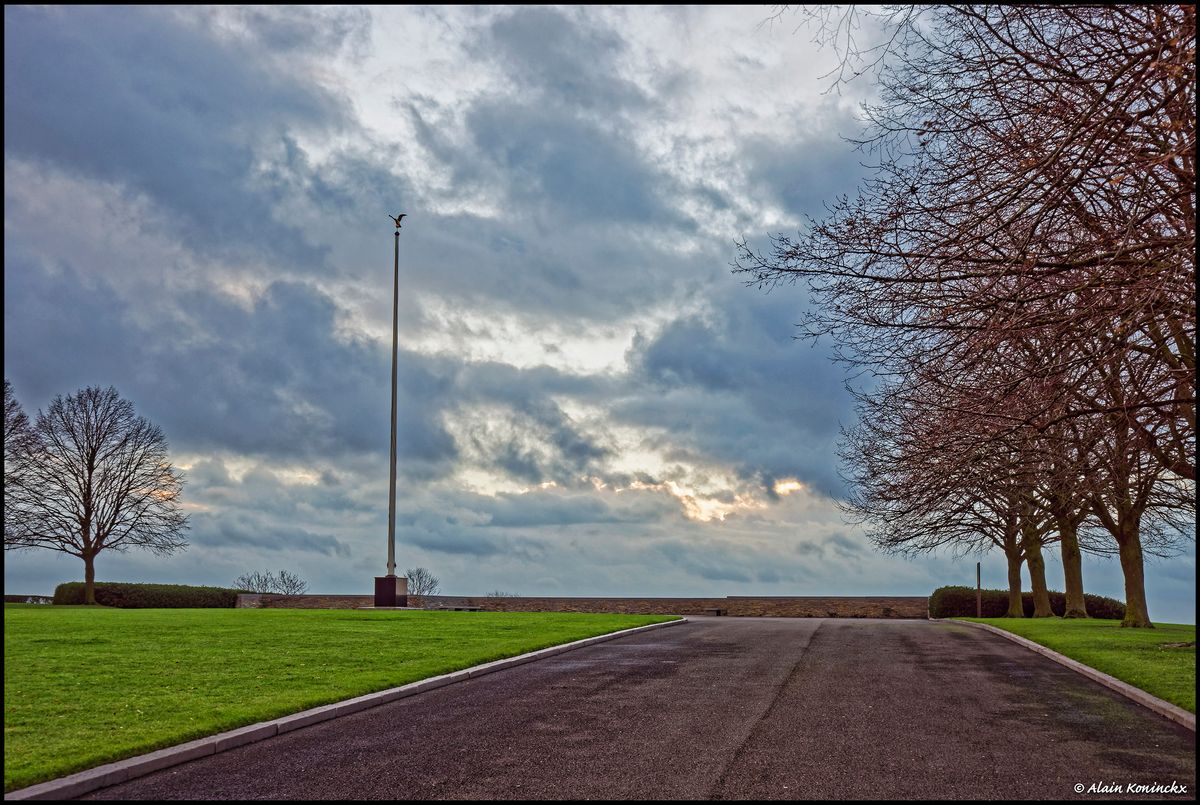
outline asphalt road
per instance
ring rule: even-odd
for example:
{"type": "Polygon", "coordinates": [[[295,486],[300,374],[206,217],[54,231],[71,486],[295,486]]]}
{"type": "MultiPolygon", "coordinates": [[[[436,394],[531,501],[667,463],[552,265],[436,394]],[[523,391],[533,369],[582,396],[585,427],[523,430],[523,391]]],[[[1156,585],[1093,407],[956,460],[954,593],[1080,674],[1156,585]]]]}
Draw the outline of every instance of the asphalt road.
{"type": "Polygon", "coordinates": [[[460,683],[192,762],[92,794],[92,799],[626,799],[1075,798],[1075,784],[1182,784],[1195,799],[1195,734],[1016,644],[969,627],[922,621],[758,618],[711,618],[602,644],[460,683]]]}

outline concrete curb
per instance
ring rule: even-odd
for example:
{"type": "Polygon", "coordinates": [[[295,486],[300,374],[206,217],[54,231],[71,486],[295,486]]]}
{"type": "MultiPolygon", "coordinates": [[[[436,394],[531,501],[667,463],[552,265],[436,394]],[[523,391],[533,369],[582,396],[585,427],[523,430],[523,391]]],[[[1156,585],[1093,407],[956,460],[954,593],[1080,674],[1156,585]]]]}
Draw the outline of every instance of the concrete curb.
{"type": "Polygon", "coordinates": [[[1196,716],[1180,707],[1150,694],[1147,692],[1023,637],[987,624],[951,619],[930,619],[931,621],[969,626],[991,632],[1044,656],[1113,690],[1143,706],[1195,732],[1196,728],[1196,716]]]}
{"type": "Polygon", "coordinates": [[[74,798],[204,756],[218,753],[243,745],[451,684],[596,644],[643,632],[688,623],[687,617],[677,620],[643,626],[588,638],[476,666],[394,688],[357,697],[214,735],[90,769],[7,793],[4,800],[50,799],[57,800],[74,798]]]}

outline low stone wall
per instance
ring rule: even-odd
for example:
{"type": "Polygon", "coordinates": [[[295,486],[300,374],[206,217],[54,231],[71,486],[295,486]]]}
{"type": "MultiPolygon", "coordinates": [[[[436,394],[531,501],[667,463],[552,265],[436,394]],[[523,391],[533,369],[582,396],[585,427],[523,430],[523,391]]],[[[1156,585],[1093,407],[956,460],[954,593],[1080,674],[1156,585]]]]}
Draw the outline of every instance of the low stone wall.
{"type": "Polygon", "coordinates": [[[374,600],[372,595],[291,595],[269,594],[238,594],[236,608],[282,608],[313,609],[349,609],[372,606],[374,600]]]}
{"type": "Polygon", "coordinates": [[[550,611],[603,613],[704,615],[708,610],[719,609],[729,616],[831,617],[923,618],[927,617],[927,597],[754,597],[694,598],[630,598],[464,597],[432,596],[421,599],[410,597],[410,604],[434,608],[438,606],[477,606],[486,611],[550,611]]]}
{"type": "MultiPolygon", "coordinates": [[[[466,596],[410,596],[408,606],[430,609],[461,607],[478,607],[483,611],[528,612],[576,612],[591,613],[703,615],[709,610],[719,609],[729,616],[876,618],[927,618],[927,598],[910,596],[874,597],[758,597],[740,596],[717,598],[510,597],[466,596]]],[[[340,609],[372,606],[372,596],[327,595],[284,596],[283,595],[239,595],[238,607],[340,609]]]]}

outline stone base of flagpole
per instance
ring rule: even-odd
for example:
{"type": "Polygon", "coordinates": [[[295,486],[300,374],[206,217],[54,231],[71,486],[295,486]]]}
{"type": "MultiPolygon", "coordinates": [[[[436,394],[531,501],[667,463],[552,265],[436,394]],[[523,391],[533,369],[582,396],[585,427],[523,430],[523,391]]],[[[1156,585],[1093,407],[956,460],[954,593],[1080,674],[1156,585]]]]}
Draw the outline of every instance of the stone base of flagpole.
{"type": "Polygon", "coordinates": [[[374,607],[378,608],[385,607],[391,608],[400,607],[407,607],[407,578],[392,575],[381,577],[375,577],[374,598],[374,607]]]}

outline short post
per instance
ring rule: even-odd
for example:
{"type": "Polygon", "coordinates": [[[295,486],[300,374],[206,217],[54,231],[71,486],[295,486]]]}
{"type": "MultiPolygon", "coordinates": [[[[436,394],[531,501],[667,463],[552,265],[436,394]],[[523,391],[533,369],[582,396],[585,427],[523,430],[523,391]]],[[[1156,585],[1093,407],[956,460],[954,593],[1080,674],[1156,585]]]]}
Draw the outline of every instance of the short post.
{"type": "Polygon", "coordinates": [[[981,592],[981,562],[977,562],[977,583],[976,606],[976,618],[982,618],[981,592]]]}

